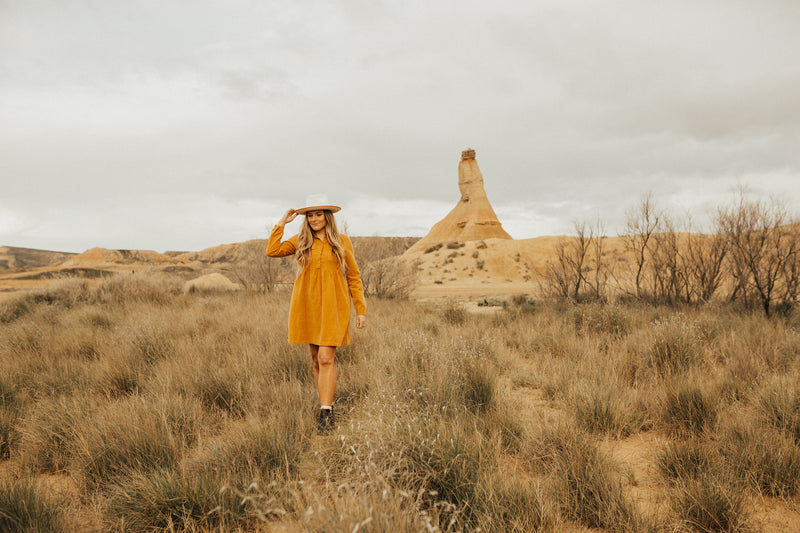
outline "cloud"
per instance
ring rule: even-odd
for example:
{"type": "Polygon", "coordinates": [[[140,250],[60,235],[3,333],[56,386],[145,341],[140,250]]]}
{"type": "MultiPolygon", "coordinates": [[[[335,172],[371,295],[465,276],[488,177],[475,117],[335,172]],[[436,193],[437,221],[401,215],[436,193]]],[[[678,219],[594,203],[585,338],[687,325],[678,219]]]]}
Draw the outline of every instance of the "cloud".
{"type": "MultiPolygon", "coordinates": [[[[65,2],[0,3],[0,167],[4,202],[39,219],[79,208],[99,230],[74,229],[86,247],[102,242],[149,242],[151,227],[143,224],[135,240],[101,206],[142,206],[143,198],[157,198],[153,219],[171,220],[172,213],[191,214],[186,197],[227,214],[227,206],[249,202],[291,205],[312,192],[336,193],[353,203],[352,229],[425,234],[426,215],[437,206],[449,206],[458,199],[455,184],[460,150],[475,147],[492,204],[511,219],[504,224],[513,236],[569,230],[572,218],[600,215],[616,221],[625,207],[650,190],[665,203],[706,204],[741,181],[753,181],[797,204],[800,194],[793,185],[800,170],[800,65],[795,61],[800,44],[798,3],[777,0],[650,3],[616,0],[598,6],[575,1],[430,3],[209,1],[164,3],[79,1],[65,2]],[[363,207],[362,199],[384,207],[383,215],[363,207]],[[359,225],[361,208],[369,224],[359,225]]],[[[18,236],[59,249],[51,221],[18,236]]],[[[205,243],[181,233],[187,247],[205,243]]],[[[200,232],[221,237],[212,226],[200,232]]]]}

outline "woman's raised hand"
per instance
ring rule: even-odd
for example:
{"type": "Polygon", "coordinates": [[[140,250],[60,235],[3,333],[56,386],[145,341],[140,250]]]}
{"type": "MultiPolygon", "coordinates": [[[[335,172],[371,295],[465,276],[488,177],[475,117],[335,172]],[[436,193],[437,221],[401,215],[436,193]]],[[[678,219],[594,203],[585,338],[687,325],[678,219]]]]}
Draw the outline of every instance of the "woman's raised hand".
{"type": "Polygon", "coordinates": [[[281,217],[277,225],[283,226],[291,222],[295,219],[298,214],[295,209],[291,208],[281,217]]]}

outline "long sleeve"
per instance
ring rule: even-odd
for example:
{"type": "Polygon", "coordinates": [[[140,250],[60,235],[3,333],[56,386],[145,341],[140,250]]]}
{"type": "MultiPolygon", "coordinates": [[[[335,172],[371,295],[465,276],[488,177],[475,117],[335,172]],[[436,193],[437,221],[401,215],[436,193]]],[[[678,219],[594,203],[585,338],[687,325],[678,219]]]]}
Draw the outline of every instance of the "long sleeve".
{"type": "Polygon", "coordinates": [[[269,237],[266,255],[272,257],[281,257],[294,254],[296,249],[297,236],[294,236],[287,240],[282,242],[281,240],[284,232],[284,226],[279,225],[275,225],[269,237]]]}
{"type": "Polygon", "coordinates": [[[366,304],[360,272],[356,262],[352,243],[349,237],[343,236],[342,240],[345,250],[346,273],[347,281],[349,289],[357,315],[366,315],[366,304]]]}

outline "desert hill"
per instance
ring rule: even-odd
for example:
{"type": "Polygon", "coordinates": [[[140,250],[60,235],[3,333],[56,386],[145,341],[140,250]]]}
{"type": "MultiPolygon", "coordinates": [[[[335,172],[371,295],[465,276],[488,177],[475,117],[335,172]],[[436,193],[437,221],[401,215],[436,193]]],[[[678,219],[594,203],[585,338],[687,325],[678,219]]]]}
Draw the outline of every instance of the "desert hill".
{"type": "MultiPolygon", "coordinates": [[[[291,283],[294,278],[295,266],[291,258],[269,259],[265,254],[267,239],[255,239],[237,243],[224,244],[197,251],[168,252],[164,253],[148,250],[109,249],[96,247],[79,254],[6,247],[0,249],[0,296],[9,296],[18,291],[40,288],[58,279],[67,278],[97,279],[120,273],[138,273],[142,272],[175,276],[188,280],[216,274],[224,275],[234,283],[245,285],[265,276],[277,283],[291,283]]],[[[407,237],[351,237],[361,264],[400,255],[416,242],[419,238],[407,237]]]]}
{"type": "MultiPolygon", "coordinates": [[[[569,242],[570,236],[543,236],[519,240],[497,239],[484,239],[476,241],[438,243],[423,249],[409,249],[400,259],[414,266],[417,276],[416,288],[412,295],[416,299],[429,299],[447,297],[455,297],[472,299],[489,298],[505,298],[514,294],[539,294],[548,263],[553,261],[559,248],[569,242]]],[[[605,237],[603,258],[610,264],[622,265],[626,263],[623,239],[619,237],[605,237]]]]}
{"type": "Polygon", "coordinates": [[[42,250],[29,248],[5,246],[0,246],[0,271],[18,269],[25,269],[43,267],[56,265],[62,263],[69,258],[76,255],[72,253],[42,250]]]}

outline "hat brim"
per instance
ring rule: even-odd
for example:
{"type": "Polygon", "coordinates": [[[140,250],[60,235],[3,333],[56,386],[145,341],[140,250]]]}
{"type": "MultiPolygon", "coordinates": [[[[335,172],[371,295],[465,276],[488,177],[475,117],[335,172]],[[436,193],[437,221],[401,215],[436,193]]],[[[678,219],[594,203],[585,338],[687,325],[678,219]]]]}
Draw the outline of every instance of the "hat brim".
{"type": "Polygon", "coordinates": [[[327,205],[321,205],[317,206],[310,206],[299,208],[294,211],[298,214],[305,214],[310,211],[324,210],[328,210],[335,213],[341,210],[341,207],[337,206],[327,205]]]}

